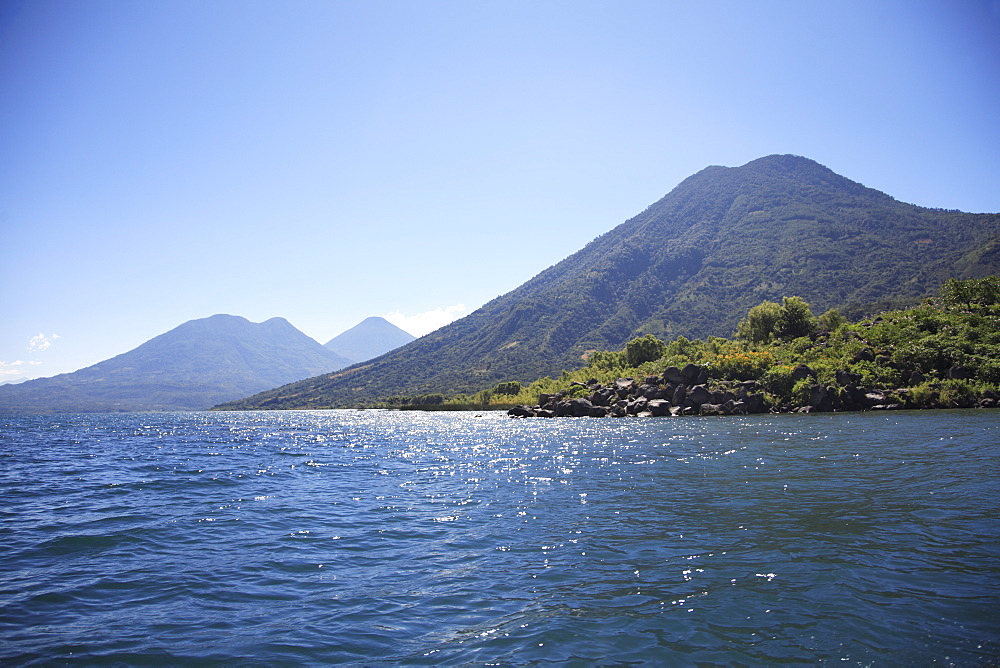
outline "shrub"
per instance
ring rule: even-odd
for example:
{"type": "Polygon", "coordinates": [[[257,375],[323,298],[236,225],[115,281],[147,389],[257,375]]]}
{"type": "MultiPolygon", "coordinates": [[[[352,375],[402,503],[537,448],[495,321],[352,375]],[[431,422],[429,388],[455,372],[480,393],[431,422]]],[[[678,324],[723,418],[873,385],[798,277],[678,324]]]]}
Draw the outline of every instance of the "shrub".
{"type": "Polygon", "coordinates": [[[975,398],[975,390],[968,381],[956,379],[950,379],[942,382],[940,392],[940,401],[946,406],[957,404],[970,401],[975,398]]]}
{"type": "Polygon", "coordinates": [[[838,309],[832,308],[819,316],[817,320],[818,325],[823,329],[831,332],[836,330],[843,325],[847,323],[847,321],[840,313],[838,309]]]}
{"type": "Polygon", "coordinates": [[[939,393],[928,383],[924,383],[910,389],[908,397],[910,403],[917,407],[923,408],[932,406],[939,398],[939,393]]]}
{"type": "Polygon", "coordinates": [[[774,395],[780,397],[787,397],[791,394],[793,386],[792,372],[794,367],[787,365],[776,365],[763,374],[759,381],[765,390],[774,395]]]}
{"type": "Polygon", "coordinates": [[[793,296],[791,297],[784,297],[774,327],[775,336],[780,339],[787,340],[810,335],[816,330],[817,324],[816,319],[811,313],[809,304],[799,297],[793,296]]]}
{"type": "Polygon", "coordinates": [[[781,308],[777,303],[765,300],[760,304],[750,309],[744,319],[738,323],[736,335],[743,340],[753,343],[763,343],[769,341],[773,336],[776,323],[779,317],[781,308]]]}
{"type": "Polygon", "coordinates": [[[880,366],[875,362],[865,361],[861,361],[850,366],[853,372],[858,373],[862,376],[861,385],[868,387],[895,387],[902,384],[902,377],[900,372],[890,367],[880,366]]]}
{"type": "Polygon", "coordinates": [[[794,383],[791,392],[791,402],[795,405],[803,406],[809,404],[811,398],[813,381],[807,377],[794,383]]]}
{"type": "Polygon", "coordinates": [[[493,390],[494,395],[516,395],[520,393],[522,389],[521,383],[517,381],[500,382],[493,390]]]}
{"type": "Polygon", "coordinates": [[[592,354],[588,360],[588,366],[596,370],[613,371],[625,368],[626,364],[623,353],[611,351],[599,351],[592,354]]]}
{"type": "Polygon", "coordinates": [[[718,355],[709,364],[713,377],[729,380],[752,380],[761,378],[764,373],[777,363],[773,354],[769,351],[758,352],[754,351],[737,351],[718,355]]]}
{"type": "Polygon", "coordinates": [[[627,343],[624,352],[625,360],[628,366],[636,367],[643,363],[658,360],[666,351],[666,345],[664,342],[650,334],[633,339],[627,343]]]}

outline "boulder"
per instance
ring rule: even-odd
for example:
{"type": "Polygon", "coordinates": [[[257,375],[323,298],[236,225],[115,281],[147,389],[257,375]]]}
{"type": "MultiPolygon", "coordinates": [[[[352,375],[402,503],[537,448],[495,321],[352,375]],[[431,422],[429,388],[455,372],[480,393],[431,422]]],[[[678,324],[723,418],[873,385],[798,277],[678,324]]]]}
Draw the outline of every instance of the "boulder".
{"type": "Polygon", "coordinates": [[[690,363],[682,369],[681,373],[685,384],[692,385],[698,384],[698,380],[701,372],[701,367],[693,363],[690,363]]]}
{"type": "Polygon", "coordinates": [[[620,378],[615,381],[615,386],[616,390],[620,390],[624,389],[630,392],[635,389],[637,384],[634,378],[629,377],[627,378],[620,378]]]}
{"type": "Polygon", "coordinates": [[[796,382],[810,377],[815,378],[816,374],[811,368],[804,364],[798,364],[792,369],[791,376],[792,380],[796,382]]]}
{"type": "Polygon", "coordinates": [[[827,388],[820,384],[816,384],[810,387],[810,396],[809,405],[821,412],[831,412],[833,409],[832,399],[827,388]]]}
{"type": "Polygon", "coordinates": [[[884,405],[886,402],[886,396],[883,392],[877,391],[872,391],[870,392],[866,392],[862,400],[858,402],[867,407],[872,407],[879,405],[884,405]]]}
{"type": "Polygon", "coordinates": [[[517,405],[508,410],[507,414],[512,417],[536,417],[536,411],[524,405],[517,405]]]}
{"type": "Polygon", "coordinates": [[[684,379],[681,370],[675,366],[669,366],[664,370],[663,375],[664,380],[668,383],[677,384],[684,384],[684,379]]]}
{"type": "Polygon", "coordinates": [[[835,371],[835,378],[838,385],[843,386],[856,385],[861,379],[860,374],[855,374],[843,369],[839,369],[835,371]]]}
{"type": "Polygon", "coordinates": [[[651,400],[657,398],[660,391],[659,386],[648,384],[642,384],[635,391],[636,396],[641,396],[651,400]]]}
{"type": "Polygon", "coordinates": [[[867,361],[871,362],[875,361],[875,356],[873,352],[868,348],[864,348],[854,355],[854,362],[867,361]]]}
{"type": "Polygon", "coordinates": [[[696,385],[688,390],[686,402],[696,407],[709,402],[711,399],[711,394],[708,390],[705,385],[696,385]]]}
{"type": "Polygon", "coordinates": [[[649,401],[644,397],[640,397],[628,403],[627,410],[626,412],[630,415],[635,415],[646,410],[649,401]]]}
{"type": "Polygon", "coordinates": [[[653,399],[648,402],[647,408],[653,416],[659,417],[668,416],[670,415],[671,403],[664,399],[653,399]]]}
{"type": "Polygon", "coordinates": [[[593,405],[587,399],[577,398],[561,401],[556,406],[555,413],[557,417],[581,417],[588,416],[593,405]]]}
{"type": "Polygon", "coordinates": [[[685,403],[687,395],[687,389],[684,384],[677,385],[673,395],[671,398],[671,401],[674,406],[681,406],[685,403]]]}
{"type": "Polygon", "coordinates": [[[594,406],[610,406],[612,402],[618,399],[617,394],[611,388],[605,387],[598,389],[590,395],[589,400],[594,406]]]}

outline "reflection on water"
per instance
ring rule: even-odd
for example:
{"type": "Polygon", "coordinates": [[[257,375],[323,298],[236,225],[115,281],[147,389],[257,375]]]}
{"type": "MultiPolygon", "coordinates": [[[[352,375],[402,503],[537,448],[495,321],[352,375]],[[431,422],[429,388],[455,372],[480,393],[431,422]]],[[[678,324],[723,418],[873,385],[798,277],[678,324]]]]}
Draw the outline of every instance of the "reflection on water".
{"type": "Polygon", "coordinates": [[[192,661],[453,663],[553,661],[759,663],[849,660],[862,663],[989,662],[998,659],[1000,592],[998,414],[982,411],[669,419],[510,420],[499,414],[327,411],[321,412],[151,414],[7,418],[0,428],[0,486],[4,497],[0,658],[22,662],[57,660],[100,662],[192,661]]]}

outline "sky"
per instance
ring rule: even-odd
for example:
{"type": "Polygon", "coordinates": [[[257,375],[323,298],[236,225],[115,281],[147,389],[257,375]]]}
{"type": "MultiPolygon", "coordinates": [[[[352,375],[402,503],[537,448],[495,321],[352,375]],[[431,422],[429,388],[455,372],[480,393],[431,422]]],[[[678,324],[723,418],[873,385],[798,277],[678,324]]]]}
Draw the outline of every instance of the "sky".
{"type": "Polygon", "coordinates": [[[226,312],[258,322],[280,315],[321,344],[369,316],[380,315],[419,336],[506,293],[655,202],[685,178],[709,165],[737,166],[775,152],[807,156],[849,178],[913,204],[975,212],[1000,212],[1000,0],[725,1],[371,0],[278,1],[230,0],[1,0],[0,5],[0,381],[68,373],[124,352],[189,320],[226,312]]]}

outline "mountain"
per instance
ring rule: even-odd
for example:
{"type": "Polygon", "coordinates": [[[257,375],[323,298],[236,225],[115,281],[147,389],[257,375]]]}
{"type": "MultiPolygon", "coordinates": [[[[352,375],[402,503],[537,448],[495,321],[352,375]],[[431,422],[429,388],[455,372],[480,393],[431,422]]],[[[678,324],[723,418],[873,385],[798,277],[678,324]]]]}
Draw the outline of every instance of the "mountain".
{"type": "Polygon", "coordinates": [[[342,357],[348,359],[353,363],[369,360],[413,341],[417,338],[380,317],[368,317],[357,325],[335,337],[326,343],[325,347],[342,357]]]}
{"type": "Polygon", "coordinates": [[[688,178],[647,209],[509,293],[496,298],[473,313],[403,347],[364,364],[262,393],[223,408],[351,406],[395,394],[472,392],[506,380],[528,381],[580,366],[590,350],[621,348],[631,337],[648,332],[663,338],[731,336],[740,317],[761,301],[796,295],[810,302],[816,314],[837,306],[849,317],[915,303],[934,293],[947,278],[976,278],[1000,272],[1000,214],[974,214],[912,206],[850,180],[807,158],[776,154],[733,168],[711,166],[688,178]]]}
{"type": "Polygon", "coordinates": [[[258,324],[237,316],[217,315],[190,321],[144,343],[133,350],[72,373],[0,387],[0,412],[74,412],[184,410],[202,409],[272,387],[340,368],[351,363],[302,333],[283,318],[274,318],[258,324]]]}

